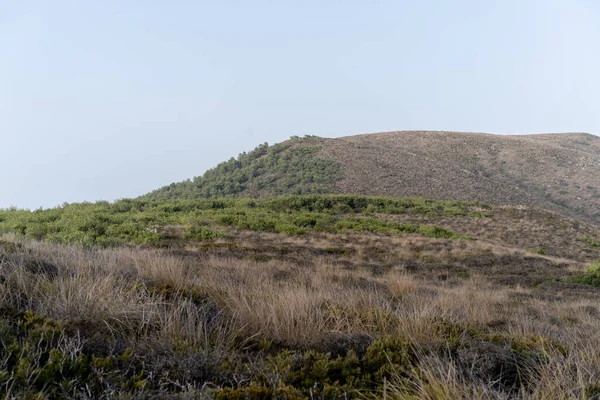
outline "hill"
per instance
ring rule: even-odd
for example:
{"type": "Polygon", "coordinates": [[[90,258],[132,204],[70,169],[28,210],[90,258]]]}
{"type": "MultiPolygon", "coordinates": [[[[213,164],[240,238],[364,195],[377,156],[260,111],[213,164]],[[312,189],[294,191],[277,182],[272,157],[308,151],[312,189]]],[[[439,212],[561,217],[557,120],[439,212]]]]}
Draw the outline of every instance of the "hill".
{"type": "Polygon", "coordinates": [[[325,399],[430,399],[597,398],[600,394],[600,224],[590,221],[597,217],[598,138],[580,134],[513,136],[433,132],[396,132],[331,139],[297,137],[273,146],[264,144],[189,181],[170,185],[137,199],[68,204],[47,210],[0,209],[0,398],[40,398],[325,399]],[[470,201],[399,197],[404,194],[470,201]],[[341,193],[385,193],[394,197],[341,193]]]}
{"type": "Polygon", "coordinates": [[[262,197],[281,194],[335,193],[406,197],[421,197],[452,200],[482,201],[499,205],[515,205],[559,211],[563,214],[600,222],[600,138],[589,134],[578,133],[523,135],[496,135],[477,133],[420,131],[401,131],[360,135],[331,139],[314,137],[294,138],[273,146],[262,145],[250,152],[220,164],[200,177],[163,187],[141,197],[149,200],[227,196],[262,197]]]}

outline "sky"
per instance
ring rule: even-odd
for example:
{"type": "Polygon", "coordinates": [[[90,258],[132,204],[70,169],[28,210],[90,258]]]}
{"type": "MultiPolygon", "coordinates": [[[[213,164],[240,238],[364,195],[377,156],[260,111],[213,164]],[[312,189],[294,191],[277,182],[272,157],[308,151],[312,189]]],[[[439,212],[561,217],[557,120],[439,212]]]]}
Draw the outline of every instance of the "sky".
{"type": "Polygon", "coordinates": [[[267,141],[270,145],[304,133],[330,137],[394,130],[451,130],[509,134],[559,132],[600,133],[600,3],[596,0],[547,0],[301,1],[103,0],[0,0],[0,207],[45,208],[68,202],[91,201],[135,197],[170,183],[198,176],[218,163],[267,141]]]}

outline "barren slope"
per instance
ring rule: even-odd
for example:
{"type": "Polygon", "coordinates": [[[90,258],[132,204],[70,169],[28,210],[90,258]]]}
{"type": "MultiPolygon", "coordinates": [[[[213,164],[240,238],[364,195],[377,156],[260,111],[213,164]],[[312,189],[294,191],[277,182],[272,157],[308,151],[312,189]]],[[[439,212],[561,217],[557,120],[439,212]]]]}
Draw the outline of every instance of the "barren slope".
{"type": "Polygon", "coordinates": [[[567,214],[590,217],[598,221],[600,214],[600,138],[589,134],[554,134],[507,136],[476,133],[409,131],[361,135],[325,140],[320,155],[340,163],[343,179],[336,181],[334,191],[342,193],[371,194],[390,196],[416,196],[440,199],[478,200],[501,205],[521,205],[559,210],[567,214]]]}

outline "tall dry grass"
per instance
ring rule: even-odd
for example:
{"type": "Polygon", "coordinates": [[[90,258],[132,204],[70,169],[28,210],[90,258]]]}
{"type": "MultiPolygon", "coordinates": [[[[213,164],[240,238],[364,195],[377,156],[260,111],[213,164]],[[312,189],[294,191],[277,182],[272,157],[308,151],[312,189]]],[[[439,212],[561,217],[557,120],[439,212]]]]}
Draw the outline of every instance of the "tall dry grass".
{"type": "Polygon", "coordinates": [[[386,386],[386,397],[402,399],[415,398],[435,399],[458,398],[502,399],[516,396],[543,399],[582,399],[590,395],[589,388],[600,384],[600,300],[563,297],[560,301],[532,294],[534,289],[493,285],[486,277],[476,275],[457,283],[433,282],[414,277],[407,272],[393,269],[381,275],[362,270],[350,270],[317,258],[297,263],[275,260],[262,262],[223,256],[198,255],[186,258],[160,250],[132,249],[91,250],[31,242],[0,258],[0,307],[27,310],[74,324],[89,323],[102,326],[114,335],[134,341],[149,337],[173,345],[182,341],[208,351],[218,346],[229,351],[241,348],[250,340],[264,340],[305,349],[318,344],[328,335],[361,333],[372,337],[399,336],[415,343],[444,342],[444,338],[433,322],[441,319],[450,323],[482,327],[515,339],[541,335],[564,347],[563,353],[547,348],[547,360],[539,368],[520,372],[531,374],[530,385],[509,395],[498,388],[497,382],[474,380],[464,375],[453,360],[429,354],[421,355],[419,369],[408,379],[404,376],[386,386]]]}

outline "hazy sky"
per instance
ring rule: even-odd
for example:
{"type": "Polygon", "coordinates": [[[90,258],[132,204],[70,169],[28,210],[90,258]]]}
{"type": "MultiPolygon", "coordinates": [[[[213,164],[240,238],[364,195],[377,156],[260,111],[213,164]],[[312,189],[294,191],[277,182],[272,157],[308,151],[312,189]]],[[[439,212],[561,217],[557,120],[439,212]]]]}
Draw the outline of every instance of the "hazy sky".
{"type": "Polygon", "coordinates": [[[380,131],[414,129],[475,131],[497,133],[527,133],[572,131],[600,133],[600,2],[596,0],[332,1],[242,1],[0,0],[0,207],[49,207],[65,202],[133,197],[172,182],[199,175],[219,162],[266,141],[273,143],[307,133],[330,137],[380,131]]]}

